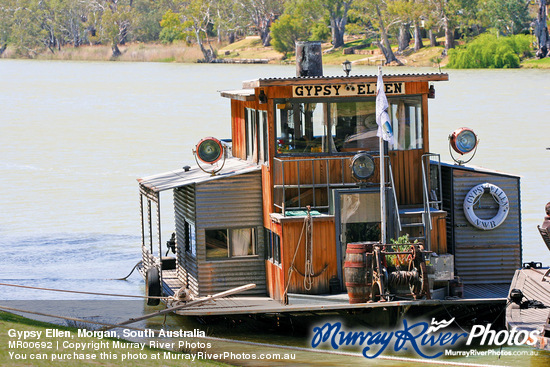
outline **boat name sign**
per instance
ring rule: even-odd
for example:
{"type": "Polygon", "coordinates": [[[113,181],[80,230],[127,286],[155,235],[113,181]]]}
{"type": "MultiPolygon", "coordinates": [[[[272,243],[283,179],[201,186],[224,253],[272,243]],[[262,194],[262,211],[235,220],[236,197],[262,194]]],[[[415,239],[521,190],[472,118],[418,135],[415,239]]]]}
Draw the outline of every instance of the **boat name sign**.
{"type": "MultiPolygon", "coordinates": [[[[317,85],[303,85],[293,86],[293,97],[338,97],[361,96],[376,96],[376,83],[361,83],[359,84],[339,84],[317,85]]],[[[405,82],[393,82],[391,83],[385,83],[385,93],[389,95],[405,94],[405,82]]]]}

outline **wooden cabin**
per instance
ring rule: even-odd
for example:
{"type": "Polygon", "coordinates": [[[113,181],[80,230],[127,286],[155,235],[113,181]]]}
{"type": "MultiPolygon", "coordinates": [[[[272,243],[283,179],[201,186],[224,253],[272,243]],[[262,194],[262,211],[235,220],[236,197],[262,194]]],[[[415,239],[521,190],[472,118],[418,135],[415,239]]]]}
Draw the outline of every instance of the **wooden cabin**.
{"type": "MultiPolygon", "coordinates": [[[[430,153],[428,110],[428,99],[433,97],[433,82],[448,81],[448,74],[384,75],[384,84],[394,136],[394,144],[385,144],[385,160],[386,239],[381,238],[380,152],[375,113],[377,76],[324,77],[320,76],[258,79],[244,82],[241,89],[220,92],[231,104],[232,154],[215,174],[203,172],[197,166],[140,179],[144,268],[158,267],[162,269],[160,276],[168,292],[181,286],[194,296],[199,297],[252,282],[258,286],[246,294],[266,295],[284,304],[289,294],[318,295],[344,291],[343,266],[347,242],[388,241],[407,234],[423,243],[425,248],[441,255],[449,253],[457,255],[458,275],[464,270],[466,280],[479,280],[472,268],[472,256],[467,256],[468,265],[459,258],[467,244],[460,248],[460,231],[453,227],[460,217],[454,203],[464,199],[455,195],[453,183],[466,175],[451,166],[443,169],[446,187],[442,187],[442,170],[438,156],[430,153]],[[176,242],[175,265],[164,258],[160,233],[159,194],[165,190],[173,190],[176,242]],[[364,151],[372,157],[377,168],[371,177],[363,180],[355,178],[350,167],[353,157],[364,151]]],[[[506,260],[511,267],[519,265],[521,245],[516,235],[512,253],[506,260]]],[[[508,224],[516,233],[520,233],[519,208],[517,204],[508,224]]],[[[519,197],[519,179],[508,175],[516,184],[512,197],[519,197]]],[[[499,242],[493,242],[483,248],[499,251],[499,242]]],[[[487,233],[474,228],[476,239],[487,233]]],[[[497,270],[491,279],[500,277],[497,270]]]]}

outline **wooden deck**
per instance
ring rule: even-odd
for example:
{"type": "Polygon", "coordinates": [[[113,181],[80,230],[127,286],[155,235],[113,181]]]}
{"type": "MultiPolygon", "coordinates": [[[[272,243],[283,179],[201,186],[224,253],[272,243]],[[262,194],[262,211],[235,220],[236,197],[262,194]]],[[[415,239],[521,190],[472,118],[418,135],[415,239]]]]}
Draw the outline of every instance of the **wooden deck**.
{"type": "MultiPolygon", "coordinates": [[[[545,305],[550,306],[550,277],[544,276],[548,269],[523,269],[517,270],[513,279],[510,289],[517,289],[521,290],[525,297],[529,300],[536,300],[541,302],[545,305]]],[[[533,308],[521,309],[517,304],[512,304],[507,307],[506,316],[506,325],[508,329],[516,328],[519,330],[539,330],[545,324],[550,311],[548,308],[533,308]]]]}
{"type": "MultiPolygon", "coordinates": [[[[317,295],[289,294],[289,304],[285,305],[266,296],[238,296],[212,300],[204,304],[178,310],[177,314],[188,316],[215,316],[257,314],[274,314],[279,313],[290,314],[306,312],[313,312],[317,313],[346,310],[358,310],[367,308],[421,306],[430,306],[455,305],[459,304],[466,305],[500,303],[505,303],[509,285],[479,285],[465,286],[465,294],[470,297],[466,299],[454,299],[442,300],[438,299],[428,300],[407,300],[387,302],[353,304],[349,304],[347,293],[332,295],[317,295]]],[[[175,270],[164,270],[162,275],[163,283],[163,290],[165,295],[172,296],[183,284],[177,279],[175,270]]],[[[176,305],[171,302],[171,306],[176,305]]]]}

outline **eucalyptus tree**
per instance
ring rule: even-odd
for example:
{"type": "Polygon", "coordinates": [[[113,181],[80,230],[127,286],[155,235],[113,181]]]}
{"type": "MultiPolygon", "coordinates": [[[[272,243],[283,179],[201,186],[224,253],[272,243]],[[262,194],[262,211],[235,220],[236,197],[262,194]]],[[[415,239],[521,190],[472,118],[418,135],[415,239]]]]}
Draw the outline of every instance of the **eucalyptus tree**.
{"type": "Polygon", "coordinates": [[[400,64],[402,63],[398,60],[393,51],[389,40],[388,27],[390,25],[396,24],[398,22],[398,18],[388,10],[388,1],[384,0],[356,0],[354,5],[355,9],[355,14],[362,15],[364,25],[367,24],[378,34],[378,39],[375,43],[384,55],[387,64],[394,62],[400,64]]]}
{"type": "Polygon", "coordinates": [[[235,0],[240,7],[243,13],[246,14],[246,18],[259,35],[264,46],[269,46],[271,42],[271,26],[283,12],[285,7],[284,4],[284,0],[235,0]]]}
{"type": "Polygon", "coordinates": [[[534,32],[536,37],[537,37],[539,50],[537,52],[537,57],[542,58],[550,56],[550,39],[548,29],[546,12],[547,6],[546,0],[539,0],[539,6],[537,14],[537,18],[535,22],[535,28],[534,32]]]}
{"type": "Polygon", "coordinates": [[[321,4],[328,14],[329,19],[330,23],[330,27],[332,36],[332,44],[334,48],[342,47],[344,44],[344,36],[346,27],[348,20],[348,13],[353,2],[353,0],[320,0],[321,4]]]}
{"type": "Polygon", "coordinates": [[[324,10],[320,1],[312,0],[290,0],[285,3],[285,11],[273,24],[271,28],[272,38],[272,45],[275,50],[285,54],[292,53],[295,49],[295,43],[301,41],[314,40],[310,38],[318,38],[320,35],[316,28],[323,20],[324,10]]]}
{"type": "Polygon", "coordinates": [[[6,49],[10,41],[14,19],[15,5],[15,0],[0,0],[0,57],[6,49]]]}
{"type": "Polygon", "coordinates": [[[529,2],[525,0],[484,0],[480,2],[480,17],[483,21],[484,25],[493,28],[503,35],[512,35],[517,34],[523,30],[527,29],[530,22],[530,20],[528,8],[529,2]]]}
{"type": "Polygon", "coordinates": [[[216,54],[209,40],[208,35],[209,28],[213,27],[218,2],[215,0],[175,0],[171,2],[173,9],[169,9],[165,14],[161,23],[163,29],[160,37],[167,41],[171,42],[176,39],[187,39],[194,38],[204,57],[203,62],[211,62],[216,59],[216,54]]]}

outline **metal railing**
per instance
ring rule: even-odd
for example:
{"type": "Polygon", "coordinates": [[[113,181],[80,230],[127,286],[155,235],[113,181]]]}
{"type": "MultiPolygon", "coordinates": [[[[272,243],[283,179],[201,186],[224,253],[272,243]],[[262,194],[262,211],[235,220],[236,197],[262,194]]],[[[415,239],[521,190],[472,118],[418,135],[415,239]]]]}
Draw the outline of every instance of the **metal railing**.
{"type": "Polygon", "coordinates": [[[338,188],[346,188],[359,187],[359,183],[351,180],[347,180],[346,177],[351,177],[349,173],[346,176],[346,160],[349,172],[349,163],[351,157],[347,156],[341,157],[292,158],[286,159],[274,158],[274,180],[281,182],[273,185],[274,190],[281,190],[281,201],[280,205],[274,202],[274,206],[282,211],[283,215],[288,209],[297,210],[305,210],[307,205],[302,205],[302,194],[307,191],[311,190],[311,209],[318,210],[329,210],[328,200],[331,189],[338,188]],[[288,205],[287,201],[293,201],[293,198],[287,200],[287,192],[290,188],[298,191],[294,201],[297,201],[297,205],[288,205]],[[296,172],[291,183],[288,172],[291,165],[296,165],[296,172]],[[317,193],[323,190],[326,194],[326,199],[319,203],[317,197],[317,193]],[[331,170],[330,162],[339,161],[339,171],[331,170]],[[307,178],[302,178],[302,172],[308,165],[311,171],[307,178]],[[281,176],[280,180],[276,179],[279,172],[281,176]]]}
{"type": "MultiPolygon", "coordinates": [[[[287,210],[305,210],[307,205],[302,205],[304,200],[301,195],[305,192],[311,193],[311,200],[307,203],[313,210],[326,211],[330,208],[329,202],[331,195],[331,190],[341,188],[358,188],[367,185],[377,185],[380,183],[364,183],[358,182],[352,178],[351,173],[350,164],[353,157],[347,156],[341,156],[333,157],[297,158],[282,159],[274,157],[274,198],[276,198],[275,191],[280,190],[281,196],[281,200],[280,204],[274,201],[274,207],[278,208],[285,216],[287,210]],[[295,198],[287,199],[287,189],[297,190],[297,194],[295,198]],[[296,165],[294,175],[291,183],[288,173],[291,165],[296,165]],[[307,167],[311,171],[307,178],[302,178],[301,171],[307,167]],[[320,203],[317,197],[317,193],[322,190],[326,196],[320,203]],[[336,161],[339,168],[335,169],[334,165],[331,167],[330,163],[336,161]],[[297,205],[288,205],[289,202],[295,201],[297,205]],[[280,173],[280,180],[276,177],[280,173]],[[326,172],[317,172],[322,170],[326,172]]],[[[396,195],[393,173],[389,156],[385,156],[385,163],[388,168],[385,180],[385,184],[391,186],[396,208],[395,210],[400,231],[401,229],[401,221],[399,215],[398,203],[396,195]]],[[[381,158],[378,156],[373,156],[373,158],[381,158]]]]}
{"type": "Polygon", "coordinates": [[[432,228],[431,213],[431,207],[440,210],[442,203],[442,184],[440,155],[435,153],[427,153],[422,156],[422,172],[423,194],[423,204],[424,210],[422,218],[423,218],[425,241],[426,249],[431,250],[431,232],[432,228]],[[431,180],[431,158],[436,158],[437,180],[437,189],[432,189],[431,180]]]}

